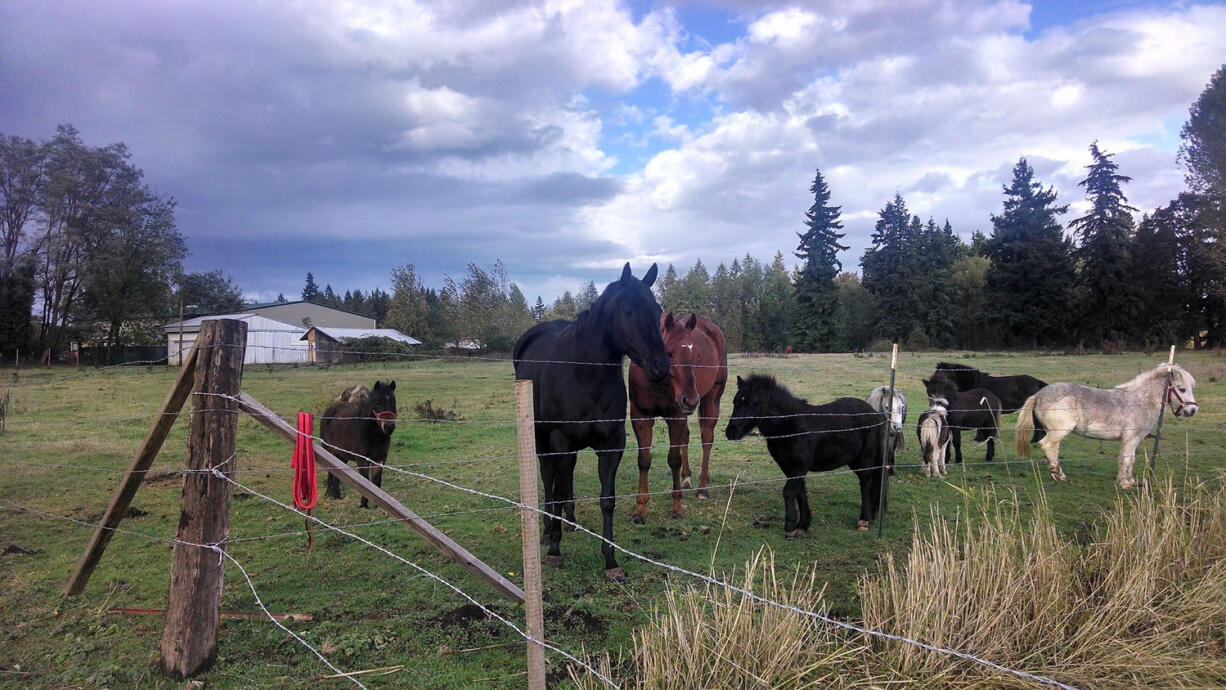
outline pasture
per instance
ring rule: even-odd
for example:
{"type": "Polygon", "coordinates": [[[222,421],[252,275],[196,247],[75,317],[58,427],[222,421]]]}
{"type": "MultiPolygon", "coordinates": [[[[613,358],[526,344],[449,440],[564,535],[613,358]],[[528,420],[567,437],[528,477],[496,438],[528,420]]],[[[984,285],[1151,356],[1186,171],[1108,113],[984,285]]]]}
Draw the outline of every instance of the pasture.
{"type": "MultiPolygon", "coordinates": [[[[1016,414],[1005,415],[996,463],[984,463],[984,447],[964,439],[965,465],[950,464],[944,480],[922,476],[914,422],[927,406],[922,383],[938,360],[964,361],[994,374],[1025,374],[1109,388],[1164,360],[1160,355],[1067,356],[901,353],[897,383],[910,399],[906,450],[896,458],[883,537],[855,530],[860,501],[856,480],[847,469],[811,476],[807,482],[814,523],[804,538],[787,542],[783,530],[782,475],[756,435],[734,444],[723,437],[738,374],[768,373],[812,403],[865,394],[889,380],[889,355],[732,355],[711,462],[711,499],[699,502],[687,491],[683,519],[668,518],[667,426],[656,424],[651,489],[646,525],[630,523],[638,475],[634,451],[627,449],[617,476],[615,541],[631,551],[694,571],[729,575],[766,544],[783,570],[815,564],[832,616],[858,619],[857,580],[887,552],[902,556],[933,515],[957,516],[983,488],[1016,492],[1022,512],[1045,498],[1061,534],[1085,540],[1116,497],[1117,444],[1070,437],[1061,448],[1067,483],[1052,483],[1039,452],[1038,464],[1018,461],[1011,446],[1016,414]]],[[[175,538],[186,422],[178,423],[121,528],[142,534],[117,534],[83,595],[63,600],[59,594],[177,372],[166,366],[87,371],[5,370],[0,385],[11,393],[6,430],[0,442],[0,686],[169,687],[156,668],[163,617],[110,614],[112,607],[164,608],[172,549],[163,539],[175,538]]],[[[263,603],[274,612],[312,614],[313,621],[286,624],[346,672],[388,667],[396,670],[360,676],[368,687],[522,687],[525,664],[523,639],[443,586],[363,544],[316,527],[313,553],[307,556],[302,517],[261,499],[256,492],[290,502],[290,447],[248,418],[239,421],[236,481],[229,552],[245,568],[263,603]]],[[[400,419],[389,451],[388,465],[512,499],[518,491],[512,367],[509,361],[470,360],[413,361],[315,368],[246,368],[243,389],[289,420],[297,410],[320,412],[345,387],[395,379],[400,419]],[[455,419],[422,422],[418,407],[434,415],[455,419]]],[[[623,650],[673,584],[687,580],[629,556],[618,556],[629,581],[605,582],[599,542],[576,531],[563,541],[564,566],[544,569],[546,633],[552,643],[578,656],[623,650]]],[[[520,581],[519,515],[510,506],[401,472],[384,471],[382,487],[513,581],[520,581]]],[[[210,686],[239,687],[308,683],[323,687],[347,687],[346,680],[316,680],[332,672],[267,619],[222,621],[217,665],[200,679],[210,686]]],[[[1181,352],[1176,359],[1196,377],[1200,414],[1190,419],[1166,418],[1159,472],[1219,481],[1226,447],[1226,356],[1181,352]]],[[[493,591],[378,511],[361,509],[352,490],[340,502],[325,498],[322,488],[314,516],[362,536],[436,573],[513,621],[522,621],[522,608],[497,597],[493,591]]],[[[595,456],[582,451],[575,474],[576,517],[587,529],[601,529],[595,456]]],[[[260,611],[251,590],[237,567],[227,566],[223,611],[260,611]]],[[[565,680],[561,659],[549,653],[552,679],[565,680]]],[[[700,457],[695,423],[690,453],[700,457]]]]}

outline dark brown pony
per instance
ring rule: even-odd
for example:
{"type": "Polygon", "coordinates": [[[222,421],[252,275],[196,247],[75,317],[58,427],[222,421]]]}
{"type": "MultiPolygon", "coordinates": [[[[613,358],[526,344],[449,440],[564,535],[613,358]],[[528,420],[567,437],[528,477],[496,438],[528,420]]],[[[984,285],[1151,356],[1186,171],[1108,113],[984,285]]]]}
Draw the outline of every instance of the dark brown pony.
{"type": "Polygon", "coordinates": [[[655,417],[662,417],[669,426],[668,464],[672,472],[673,484],[671,518],[683,517],[682,490],[690,488],[691,473],[688,461],[689,428],[687,417],[697,409],[703,453],[697,494],[700,499],[707,498],[709,459],[722,396],[727,382],[727,361],[724,337],[721,330],[709,319],[691,314],[688,319],[678,319],[670,311],[661,319],[661,333],[672,363],[668,378],[656,383],[650,382],[642,368],[632,363],[629,368],[630,417],[638,445],[639,485],[637,503],[630,522],[644,524],[648,499],[648,475],[652,460],[651,449],[655,417]]]}
{"type": "MultiPolygon", "coordinates": [[[[326,409],[321,419],[320,435],[326,447],[347,464],[351,462],[358,468],[360,475],[381,487],[382,470],[387,458],[391,437],[396,425],[395,381],[384,382],[376,381],[372,390],[358,384],[347,389],[326,409]]],[[[329,473],[326,492],[330,498],[341,499],[340,481],[329,473]]],[[[362,496],[361,507],[368,508],[368,499],[362,496]]]]}

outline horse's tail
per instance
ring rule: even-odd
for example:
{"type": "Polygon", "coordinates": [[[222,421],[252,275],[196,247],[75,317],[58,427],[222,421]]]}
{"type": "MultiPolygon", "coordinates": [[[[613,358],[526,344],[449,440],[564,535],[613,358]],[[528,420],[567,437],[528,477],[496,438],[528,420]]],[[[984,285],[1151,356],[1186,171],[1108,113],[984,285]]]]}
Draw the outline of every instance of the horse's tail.
{"type": "Polygon", "coordinates": [[[933,451],[939,446],[940,442],[939,415],[930,415],[923,420],[920,426],[919,439],[924,461],[927,462],[933,451]]]}
{"type": "Polygon", "coordinates": [[[1036,395],[1029,396],[1020,410],[1016,429],[1015,446],[1018,457],[1027,460],[1030,456],[1030,442],[1034,430],[1035,422],[1033,413],[1036,401],[1036,395]]]}

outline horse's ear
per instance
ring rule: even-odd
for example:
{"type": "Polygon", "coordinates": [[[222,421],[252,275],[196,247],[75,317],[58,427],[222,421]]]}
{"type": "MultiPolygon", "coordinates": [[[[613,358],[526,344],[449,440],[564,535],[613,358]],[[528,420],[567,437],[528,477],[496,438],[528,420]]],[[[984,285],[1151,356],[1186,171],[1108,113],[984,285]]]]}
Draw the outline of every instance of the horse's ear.
{"type": "Polygon", "coordinates": [[[626,262],[624,267],[623,272],[620,278],[621,281],[626,281],[632,277],[631,267],[629,262],[626,262]]]}
{"type": "Polygon", "coordinates": [[[670,310],[666,315],[664,321],[664,330],[670,329],[673,325],[675,321],[674,313],[670,310]]]}
{"type": "MultiPolygon", "coordinates": [[[[653,263],[652,265],[642,279],[642,283],[649,288],[654,283],[658,270],[657,264],[653,263]]],[[[629,264],[627,262],[626,270],[628,274],[629,271],[629,264]]]]}
{"type": "Polygon", "coordinates": [[[686,322],[685,327],[688,330],[693,330],[697,324],[697,315],[694,313],[692,313],[688,321],[686,322]]]}
{"type": "Polygon", "coordinates": [[[740,375],[737,375],[737,384],[739,388],[743,385],[744,381],[740,375]]]}
{"type": "Polygon", "coordinates": [[[376,380],[376,381],[371,392],[380,390],[383,386],[383,385],[382,381],[376,380]]]}
{"type": "Polygon", "coordinates": [[[390,380],[387,385],[388,389],[394,391],[396,387],[396,384],[394,380],[390,380]]]}

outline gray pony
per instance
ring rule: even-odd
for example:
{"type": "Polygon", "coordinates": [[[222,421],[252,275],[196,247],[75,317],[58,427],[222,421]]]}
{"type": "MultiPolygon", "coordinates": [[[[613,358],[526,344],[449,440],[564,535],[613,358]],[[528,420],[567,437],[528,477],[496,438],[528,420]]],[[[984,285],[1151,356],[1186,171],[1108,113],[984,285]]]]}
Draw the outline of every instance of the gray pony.
{"type": "Polygon", "coordinates": [[[1036,417],[1047,430],[1047,434],[1039,443],[1048,460],[1051,476],[1060,482],[1067,479],[1059,464],[1058,454],[1061,440],[1071,433],[1095,439],[1121,441],[1117,482],[1121,489],[1132,489],[1136,484],[1132,472],[1136,449],[1142,440],[1155,429],[1162,406],[1168,403],[1176,416],[1191,417],[1199,410],[1193,392],[1196,380],[1180,366],[1163,364],[1111,389],[1096,389],[1072,383],[1057,383],[1046,386],[1027,399],[1020,410],[1016,431],[1016,449],[1019,457],[1029,458],[1031,437],[1036,417]]]}

